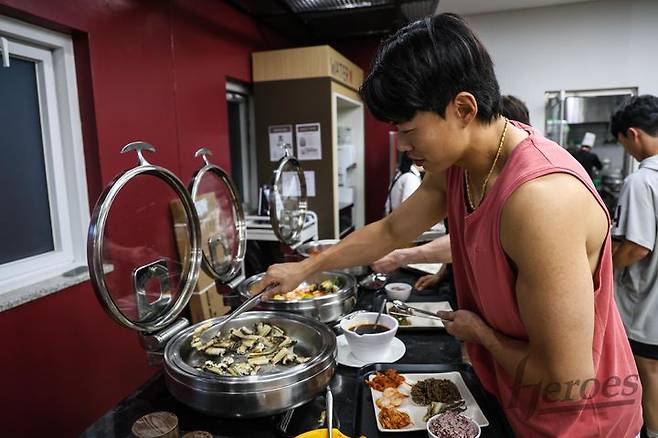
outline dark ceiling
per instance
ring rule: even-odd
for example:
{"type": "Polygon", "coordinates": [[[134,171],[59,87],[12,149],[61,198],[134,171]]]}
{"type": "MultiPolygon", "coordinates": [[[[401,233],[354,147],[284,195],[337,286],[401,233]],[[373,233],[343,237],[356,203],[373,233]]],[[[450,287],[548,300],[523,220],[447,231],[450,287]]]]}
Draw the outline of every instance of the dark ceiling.
{"type": "Polygon", "coordinates": [[[341,39],[368,36],[386,36],[408,23],[433,14],[437,7],[439,0],[225,0],[230,4],[297,43],[306,44],[324,43],[341,39]]]}

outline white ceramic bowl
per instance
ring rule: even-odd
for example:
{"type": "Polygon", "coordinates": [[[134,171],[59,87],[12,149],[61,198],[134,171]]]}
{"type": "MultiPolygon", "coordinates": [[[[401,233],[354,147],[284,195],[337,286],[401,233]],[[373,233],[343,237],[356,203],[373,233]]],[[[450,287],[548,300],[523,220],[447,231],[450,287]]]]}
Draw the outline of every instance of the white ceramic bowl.
{"type": "Polygon", "coordinates": [[[365,324],[374,324],[377,317],[377,312],[361,312],[348,315],[341,320],[340,325],[350,349],[353,355],[358,359],[364,361],[375,362],[382,358],[382,353],[386,352],[394,338],[398,328],[398,323],[396,319],[386,314],[382,314],[377,325],[387,326],[389,330],[380,333],[359,335],[350,329],[365,324]]]}
{"type": "MultiPolygon", "coordinates": [[[[440,417],[445,414],[439,414],[430,418],[427,422],[426,430],[429,438],[439,438],[437,435],[433,434],[430,430],[430,424],[436,419],[440,417]]],[[[475,422],[469,418],[462,415],[461,416],[466,419],[475,427],[477,431],[475,437],[473,438],[480,438],[481,434],[481,429],[479,425],[475,422]]]]}
{"type": "Polygon", "coordinates": [[[385,289],[387,296],[389,300],[397,300],[404,301],[408,300],[412,290],[412,286],[407,283],[398,282],[394,283],[390,283],[385,285],[385,289]]]}

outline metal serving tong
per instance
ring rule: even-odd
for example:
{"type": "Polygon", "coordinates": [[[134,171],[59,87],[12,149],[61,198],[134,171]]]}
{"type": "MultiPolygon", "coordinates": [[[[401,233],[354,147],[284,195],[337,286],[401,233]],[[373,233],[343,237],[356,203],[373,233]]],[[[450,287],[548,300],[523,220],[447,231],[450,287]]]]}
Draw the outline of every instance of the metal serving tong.
{"type": "Polygon", "coordinates": [[[229,322],[235,319],[243,313],[250,310],[259,304],[267,292],[277,286],[279,284],[270,284],[261,292],[253,296],[239,306],[230,314],[213,326],[204,331],[200,336],[201,345],[204,345],[208,343],[220,333],[222,328],[229,322]]]}
{"type": "Polygon", "coordinates": [[[449,320],[442,318],[435,313],[427,311],[422,309],[407,305],[407,304],[399,300],[393,300],[394,306],[405,312],[407,312],[410,314],[407,316],[413,316],[414,311],[415,312],[431,316],[435,318],[439,319],[444,322],[449,320]]]}

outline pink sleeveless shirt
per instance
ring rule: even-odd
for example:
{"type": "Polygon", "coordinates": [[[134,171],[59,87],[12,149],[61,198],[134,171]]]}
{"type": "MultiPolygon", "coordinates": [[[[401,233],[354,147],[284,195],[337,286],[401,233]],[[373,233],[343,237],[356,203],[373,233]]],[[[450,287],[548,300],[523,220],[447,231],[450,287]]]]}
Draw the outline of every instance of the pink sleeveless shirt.
{"type": "MultiPolygon", "coordinates": [[[[613,297],[613,274],[610,233],[607,235],[602,256],[594,276],[595,322],[592,350],[596,380],[573,383],[564,400],[553,401],[552,397],[532,387],[524,387],[501,367],[483,346],[468,343],[467,348],[474,368],[485,388],[497,397],[518,437],[608,437],[612,438],[635,437],[642,426],[641,388],[635,363],[613,297]],[[576,400],[573,395],[582,392],[588,400],[576,400]]],[[[559,172],[573,175],[587,187],[607,214],[607,210],[584,170],[568,152],[555,143],[544,138],[528,126],[513,122],[518,127],[531,134],[513,150],[498,177],[477,209],[469,214],[465,206],[463,169],[454,165],[447,172],[448,211],[455,283],[459,308],[475,312],[496,331],[518,340],[527,340],[528,336],[520,315],[515,292],[515,276],[500,242],[501,215],[506,199],[523,183],[547,174],[559,172]]]]}

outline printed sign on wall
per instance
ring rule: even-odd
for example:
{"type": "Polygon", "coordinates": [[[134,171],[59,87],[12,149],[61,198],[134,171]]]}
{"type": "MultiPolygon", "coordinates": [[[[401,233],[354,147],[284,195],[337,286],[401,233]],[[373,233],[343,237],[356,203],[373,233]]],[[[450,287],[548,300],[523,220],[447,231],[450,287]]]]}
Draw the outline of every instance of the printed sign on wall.
{"type": "Polygon", "coordinates": [[[275,162],[282,158],[284,155],[284,146],[286,145],[292,151],[292,146],[293,142],[292,135],[293,132],[292,125],[277,125],[268,127],[269,141],[270,161],[275,162]]]}
{"type": "Polygon", "coordinates": [[[296,125],[297,154],[296,156],[299,161],[311,160],[322,160],[321,134],[320,123],[309,123],[307,124],[300,124],[296,125]]]}

